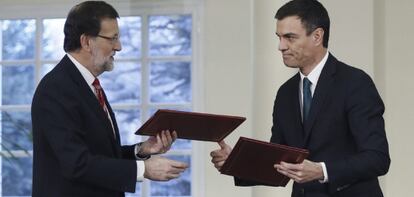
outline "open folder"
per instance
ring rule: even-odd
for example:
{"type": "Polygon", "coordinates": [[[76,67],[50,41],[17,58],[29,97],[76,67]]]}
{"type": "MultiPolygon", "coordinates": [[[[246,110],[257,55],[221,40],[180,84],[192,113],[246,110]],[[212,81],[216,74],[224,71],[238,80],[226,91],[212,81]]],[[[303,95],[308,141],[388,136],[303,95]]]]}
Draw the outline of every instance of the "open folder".
{"type": "Polygon", "coordinates": [[[281,174],[274,168],[274,164],[280,163],[282,161],[290,163],[301,163],[309,154],[308,150],[282,145],[241,137],[240,138],[220,170],[222,174],[234,176],[243,179],[258,182],[256,183],[274,186],[286,186],[290,179],[286,176],[281,174]]]}
{"type": "Polygon", "coordinates": [[[247,119],[245,117],[211,114],[194,112],[189,112],[173,110],[168,110],[160,109],[137,130],[135,134],[140,135],[148,135],[153,136],[163,130],[177,131],[178,138],[194,140],[219,142],[228,135],[247,119]]]}

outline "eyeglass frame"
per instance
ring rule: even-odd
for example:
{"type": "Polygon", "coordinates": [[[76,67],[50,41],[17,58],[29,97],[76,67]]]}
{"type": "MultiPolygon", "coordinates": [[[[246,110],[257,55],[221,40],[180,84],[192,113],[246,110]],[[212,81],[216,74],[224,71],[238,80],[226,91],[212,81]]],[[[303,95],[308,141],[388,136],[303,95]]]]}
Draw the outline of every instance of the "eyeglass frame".
{"type": "Polygon", "coordinates": [[[99,34],[95,37],[99,37],[107,40],[111,42],[111,44],[115,44],[120,41],[119,38],[120,38],[119,35],[114,35],[116,36],[111,37],[100,35],[99,34]]]}

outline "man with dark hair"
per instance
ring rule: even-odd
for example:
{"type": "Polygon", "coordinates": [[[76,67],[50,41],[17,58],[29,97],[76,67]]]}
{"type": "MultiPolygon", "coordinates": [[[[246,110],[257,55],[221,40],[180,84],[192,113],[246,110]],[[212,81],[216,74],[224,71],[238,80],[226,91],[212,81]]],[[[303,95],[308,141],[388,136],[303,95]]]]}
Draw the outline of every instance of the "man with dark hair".
{"type": "Polygon", "coordinates": [[[72,8],[68,14],[64,29],[65,36],[64,48],[67,53],[54,69],[43,78],[36,89],[32,104],[33,146],[33,187],[32,196],[37,197],[93,197],[113,197],[124,196],[124,192],[135,192],[136,181],[141,181],[144,177],[152,180],[165,181],[176,178],[187,168],[187,164],[157,156],[150,157],[150,155],[164,153],[169,150],[177,136],[176,132],[163,131],[143,142],[128,146],[121,146],[119,133],[115,117],[97,77],[104,72],[113,70],[114,53],[121,50],[121,44],[119,40],[118,13],[111,5],[101,1],[86,1],[72,8]]]}
{"type": "MultiPolygon", "coordinates": [[[[271,142],[308,149],[310,153],[308,159],[299,164],[295,164],[283,162],[274,165],[275,170],[294,180],[292,196],[323,197],[333,196],[354,197],[379,197],[383,196],[377,177],[387,173],[390,163],[388,144],[385,132],[383,119],[384,105],[370,77],[364,72],[339,61],[334,56],[328,52],[329,28],[329,16],[322,4],[315,0],[291,0],[278,10],[276,14],[276,34],[280,41],[279,46],[285,66],[300,69],[298,73],[282,85],[278,91],[274,104],[271,142]]],[[[223,141],[218,144],[222,148],[211,152],[212,160],[216,168],[220,169],[231,151],[231,147],[223,141]]],[[[245,186],[252,185],[260,185],[260,183],[235,178],[237,185],[245,186]]]]}

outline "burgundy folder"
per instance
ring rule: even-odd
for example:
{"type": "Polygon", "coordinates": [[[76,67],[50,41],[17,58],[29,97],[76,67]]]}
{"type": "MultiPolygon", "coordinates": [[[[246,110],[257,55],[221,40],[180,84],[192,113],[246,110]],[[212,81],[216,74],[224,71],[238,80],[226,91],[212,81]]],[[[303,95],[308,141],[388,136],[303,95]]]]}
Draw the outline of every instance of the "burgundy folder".
{"type": "Polygon", "coordinates": [[[274,186],[286,186],[290,179],[286,176],[281,174],[274,168],[274,164],[284,161],[290,163],[301,163],[309,154],[308,150],[277,144],[242,137],[241,136],[232,151],[220,170],[222,174],[234,176],[242,179],[254,181],[263,184],[274,186]]]}
{"type": "Polygon", "coordinates": [[[163,130],[177,131],[178,138],[194,140],[219,142],[228,135],[247,119],[244,117],[222,115],[203,113],[160,109],[137,130],[135,134],[140,135],[148,135],[153,136],[163,130]]]}

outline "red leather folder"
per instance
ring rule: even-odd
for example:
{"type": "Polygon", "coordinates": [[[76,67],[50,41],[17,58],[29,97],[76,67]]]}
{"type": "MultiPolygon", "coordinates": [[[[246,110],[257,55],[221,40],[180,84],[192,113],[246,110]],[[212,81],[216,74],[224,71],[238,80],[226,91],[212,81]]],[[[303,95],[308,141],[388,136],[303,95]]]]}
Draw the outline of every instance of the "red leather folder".
{"type": "Polygon", "coordinates": [[[177,131],[178,138],[194,140],[219,142],[228,135],[247,119],[243,117],[212,114],[202,113],[160,109],[137,130],[135,134],[140,135],[148,135],[153,136],[163,130],[177,131]]]}
{"type": "Polygon", "coordinates": [[[220,170],[222,174],[234,176],[242,179],[254,181],[263,184],[274,186],[286,186],[290,179],[286,176],[277,172],[278,171],[274,168],[274,164],[284,161],[290,163],[301,163],[309,154],[308,150],[282,145],[242,137],[241,136],[232,151],[220,170]]]}

